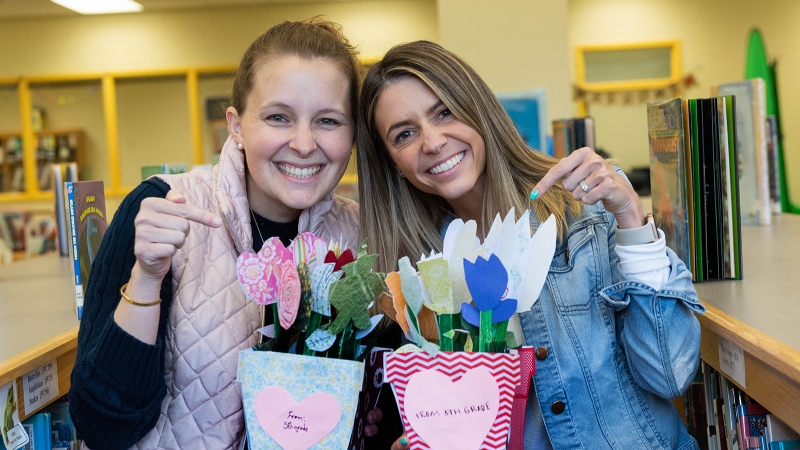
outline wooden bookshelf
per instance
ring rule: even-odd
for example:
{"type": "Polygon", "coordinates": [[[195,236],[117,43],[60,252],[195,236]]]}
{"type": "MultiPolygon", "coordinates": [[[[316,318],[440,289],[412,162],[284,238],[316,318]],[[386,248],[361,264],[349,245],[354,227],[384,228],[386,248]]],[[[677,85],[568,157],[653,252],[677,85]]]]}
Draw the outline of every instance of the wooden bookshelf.
{"type": "Polygon", "coordinates": [[[743,269],[744,279],[695,283],[698,296],[708,308],[707,314],[698,316],[702,329],[701,351],[702,359],[724,375],[721,369],[718,345],[719,336],[744,349],[745,386],[733,382],[796,431],[800,432],[800,292],[797,278],[800,273],[800,260],[796,253],[800,246],[800,216],[785,214],[773,217],[773,225],[765,227],[742,227],[743,269]]]}
{"type": "MultiPolygon", "coordinates": [[[[40,192],[52,190],[50,168],[51,164],[75,162],[81,168],[84,158],[84,131],[79,129],[70,129],[68,130],[43,130],[35,133],[35,157],[36,177],[34,183],[40,192]]],[[[22,134],[0,134],[0,150],[3,154],[0,158],[0,194],[18,193],[17,195],[26,193],[25,166],[25,156],[23,151],[22,134]]]]}

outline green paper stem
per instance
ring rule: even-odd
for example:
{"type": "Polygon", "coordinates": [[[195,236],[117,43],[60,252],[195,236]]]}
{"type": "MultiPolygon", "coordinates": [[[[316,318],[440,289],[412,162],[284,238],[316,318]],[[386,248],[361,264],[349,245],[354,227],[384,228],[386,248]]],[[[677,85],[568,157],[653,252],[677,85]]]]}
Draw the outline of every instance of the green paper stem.
{"type": "Polygon", "coordinates": [[[289,345],[291,338],[291,333],[287,330],[283,330],[281,327],[277,303],[272,303],[272,307],[274,322],[273,330],[275,335],[275,344],[272,351],[287,353],[289,349],[289,345]]]}
{"type": "Polygon", "coordinates": [[[491,309],[486,311],[480,311],[480,324],[479,347],[479,352],[491,352],[494,333],[493,332],[494,327],[492,323],[492,313],[491,309]]]}
{"type": "Polygon", "coordinates": [[[453,330],[454,314],[438,314],[439,336],[439,343],[441,351],[454,351],[454,339],[450,337],[443,335],[449,331],[453,330]]]}
{"type": "MultiPolygon", "coordinates": [[[[305,343],[305,337],[309,336],[315,332],[320,326],[322,321],[322,315],[314,311],[312,311],[310,316],[305,334],[302,338],[305,343]]],[[[316,356],[317,352],[307,347],[304,347],[302,354],[309,356],[316,356]]]]}
{"type": "Polygon", "coordinates": [[[495,342],[494,350],[495,352],[502,353],[506,351],[506,333],[508,324],[508,320],[497,323],[495,327],[495,335],[494,344],[495,342]]]}
{"type": "Polygon", "coordinates": [[[354,360],[355,355],[353,350],[355,345],[351,342],[355,340],[355,334],[352,321],[349,320],[342,333],[342,338],[339,351],[338,359],[354,360]]]}

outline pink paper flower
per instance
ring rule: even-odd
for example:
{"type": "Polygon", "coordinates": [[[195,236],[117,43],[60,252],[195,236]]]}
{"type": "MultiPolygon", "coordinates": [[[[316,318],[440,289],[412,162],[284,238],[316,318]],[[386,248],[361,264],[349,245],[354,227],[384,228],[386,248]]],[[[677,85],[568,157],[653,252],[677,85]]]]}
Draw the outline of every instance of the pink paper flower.
{"type": "Polygon", "coordinates": [[[273,269],[273,264],[267,262],[258,254],[244,253],[237,259],[237,273],[240,285],[247,298],[261,305],[266,305],[276,302],[276,297],[277,277],[273,269]]]}
{"type": "Polygon", "coordinates": [[[278,294],[278,308],[280,325],[283,329],[288,330],[294,322],[297,316],[301,294],[301,289],[298,272],[292,261],[293,260],[283,261],[279,267],[278,294]]]}
{"type": "Polygon", "coordinates": [[[309,266],[309,269],[313,269],[317,264],[322,262],[322,258],[317,255],[318,242],[322,244],[321,248],[326,248],[328,243],[309,232],[305,232],[295,238],[289,247],[289,249],[292,253],[294,262],[296,266],[299,266],[301,262],[309,266]]]}
{"type": "Polygon", "coordinates": [[[241,287],[247,298],[261,305],[268,305],[276,302],[278,297],[278,266],[285,261],[292,262],[292,252],[285,248],[278,238],[269,238],[264,244],[258,254],[246,253],[241,254],[237,260],[237,273],[241,287]]]}

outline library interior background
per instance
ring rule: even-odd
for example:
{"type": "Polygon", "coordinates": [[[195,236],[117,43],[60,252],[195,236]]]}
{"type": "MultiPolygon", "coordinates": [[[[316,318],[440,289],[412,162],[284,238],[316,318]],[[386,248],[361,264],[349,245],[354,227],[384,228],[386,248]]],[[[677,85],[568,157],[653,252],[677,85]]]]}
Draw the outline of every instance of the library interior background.
{"type": "MultiPolygon", "coordinates": [[[[141,11],[84,15],[48,0],[0,0],[0,384],[6,392],[16,392],[17,421],[34,421],[43,411],[62,421],[76,352],[78,329],[72,259],[60,242],[59,222],[70,224],[64,203],[64,181],[101,181],[106,223],[111,223],[122,199],[151,174],[213,169],[228,131],[224,112],[239,59],[253,39],[278,22],[321,16],[340,24],[358,49],[365,72],[394,45],[417,40],[435,41],[469,62],[495,92],[531,148],[559,158],[587,145],[624,170],[648,212],[661,209],[664,198],[661,172],[670,168],[655,154],[664,129],[654,123],[653,114],[674,98],[688,128],[679,127],[691,162],[694,99],[728,99],[714,103],[721,124],[728,109],[728,137],[720,160],[728,175],[725,201],[739,200],[730,219],[730,265],[718,281],[707,272],[695,273],[695,286],[708,311],[701,316],[703,369],[694,385],[674,404],[703,448],[719,448],[726,434],[711,435],[717,420],[715,401],[761,404],[772,432],[751,448],[800,448],[800,295],[795,277],[800,269],[800,135],[800,20],[800,2],[727,0],[139,0],[141,11]],[[51,372],[48,394],[27,400],[28,375],[51,372]],[[766,438],[799,446],[772,446],[766,438]]],[[[355,153],[336,193],[358,200],[355,153]]],[[[694,260],[695,248],[683,253],[694,260]]]]}

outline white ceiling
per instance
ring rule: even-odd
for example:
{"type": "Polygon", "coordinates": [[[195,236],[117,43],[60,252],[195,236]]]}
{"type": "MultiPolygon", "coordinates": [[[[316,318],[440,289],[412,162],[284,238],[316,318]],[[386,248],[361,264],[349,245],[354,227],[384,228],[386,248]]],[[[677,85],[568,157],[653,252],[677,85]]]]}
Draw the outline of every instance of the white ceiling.
{"type": "MultiPolygon", "coordinates": [[[[259,5],[277,3],[292,3],[330,1],[343,1],[341,0],[136,0],[144,6],[145,12],[150,11],[184,9],[197,9],[209,7],[220,7],[236,5],[259,5]]],[[[0,0],[0,19],[23,18],[78,15],[78,13],[51,2],[50,0],[0,0]]]]}

